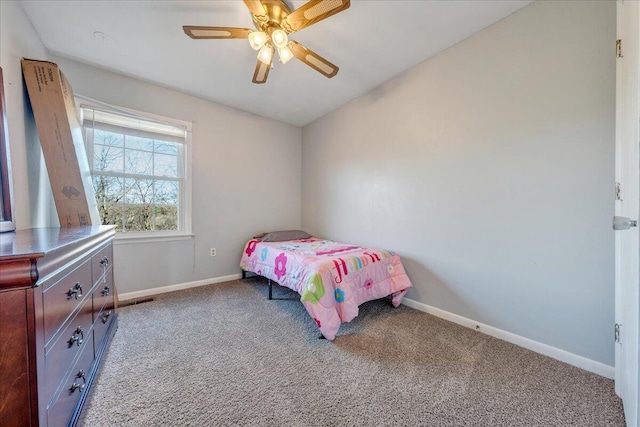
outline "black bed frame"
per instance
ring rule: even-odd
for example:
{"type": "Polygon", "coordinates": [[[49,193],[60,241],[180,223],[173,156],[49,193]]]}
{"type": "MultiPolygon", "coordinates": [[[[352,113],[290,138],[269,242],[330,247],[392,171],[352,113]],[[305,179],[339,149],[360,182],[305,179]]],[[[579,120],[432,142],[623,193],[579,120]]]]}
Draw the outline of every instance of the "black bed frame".
{"type": "MultiPolygon", "coordinates": [[[[267,278],[268,282],[268,299],[271,300],[272,300],[272,280],[267,278]]],[[[242,279],[246,279],[247,277],[246,275],[247,273],[248,272],[243,269],[242,270],[242,279]]],[[[259,276],[258,274],[252,273],[255,274],[257,276],[259,276]]],[[[260,277],[264,277],[262,276],[260,276],[260,277]]]]}
{"type": "MultiPolygon", "coordinates": [[[[274,299],[272,297],[272,283],[271,279],[266,278],[268,282],[268,299],[270,300],[274,299]]],[[[247,278],[247,273],[248,272],[243,269],[241,269],[242,274],[241,275],[242,280],[247,278]]],[[[321,332],[318,338],[323,340],[326,339],[322,333],[321,332]]],[[[256,275],[254,276],[256,277],[264,277],[252,272],[249,273],[256,275]]]]}

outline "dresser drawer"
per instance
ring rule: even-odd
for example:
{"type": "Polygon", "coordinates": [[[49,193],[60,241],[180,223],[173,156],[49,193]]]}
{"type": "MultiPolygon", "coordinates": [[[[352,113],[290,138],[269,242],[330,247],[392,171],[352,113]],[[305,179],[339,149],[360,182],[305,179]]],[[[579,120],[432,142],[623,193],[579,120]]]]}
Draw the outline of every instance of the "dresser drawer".
{"type": "Polygon", "coordinates": [[[51,286],[44,290],[43,295],[44,339],[46,344],[60,328],[75,309],[81,305],[87,298],[92,287],[91,270],[91,260],[88,259],[68,274],[51,286]]]}
{"type": "Polygon", "coordinates": [[[45,384],[45,395],[48,401],[60,384],[60,382],[69,368],[72,362],[79,352],[84,351],[84,347],[92,347],[93,343],[90,336],[92,324],[92,302],[90,298],[87,298],[76,316],[69,322],[64,330],[50,346],[45,351],[46,379],[45,384]]]}
{"type": "MultiPolygon", "coordinates": [[[[106,275],[104,280],[100,280],[98,284],[93,293],[93,299],[94,313],[97,315],[100,310],[107,302],[111,302],[111,306],[113,307],[114,295],[113,274],[113,270],[109,269],[106,275]]],[[[94,322],[95,322],[97,318],[94,318],[94,322]]]]}
{"type": "MultiPolygon", "coordinates": [[[[73,367],[65,378],[60,391],[53,402],[47,407],[47,413],[48,427],[64,427],[68,426],[76,406],[82,394],[87,392],[85,384],[93,361],[93,349],[91,345],[83,346],[80,356],[73,367]]],[[[85,338],[86,342],[91,343],[93,340],[93,329],[85,338]]]]}
{"type": "Polygon", "coordinates": [[[110,242],[108,245],[104,246],[97,251],[92,257],[92,270],[93,284],[99,281],[104,274],[111,266],[113,262],[113,246],[110,242]]]}
{"type": "Polygon", "coordinates": [[[95,352],[97,353],[101,345],[105,335],[110,325],[115,313],[112,299],[110,302],[107,302],[96,318],[94,325],[94,338],[95,342],[94,347],[95,352]]]}

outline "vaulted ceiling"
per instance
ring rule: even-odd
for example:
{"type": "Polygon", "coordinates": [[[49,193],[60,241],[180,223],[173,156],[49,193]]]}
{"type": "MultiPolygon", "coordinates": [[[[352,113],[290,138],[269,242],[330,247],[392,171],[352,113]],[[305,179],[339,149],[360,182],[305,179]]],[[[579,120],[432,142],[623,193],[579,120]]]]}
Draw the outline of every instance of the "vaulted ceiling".
{"type": "MultiPolygon", "coordinates": [[[[530,0],[431,1],[377,0],[351,0],[350,8],[290,36],[337,65],[341,69],[335,77],[328,79],[294,58],[284,66],[275,60],[266,84],[258,85],[251,82],[256,63],[256,53],[246,40],[192,40],[183,33],[182,25],[223,26],[253,28],[251,16],[243,2],[238,0],[157,1],[67,1],[47,0],[20,2],[46,46],[53,54],[93,65],[297,126],[303,126],[387,81],[394,76],[446,49],[530,4],[530,0]]],[[[306,1],[285,1],[292,10],[304,5],[306,1]]]]}

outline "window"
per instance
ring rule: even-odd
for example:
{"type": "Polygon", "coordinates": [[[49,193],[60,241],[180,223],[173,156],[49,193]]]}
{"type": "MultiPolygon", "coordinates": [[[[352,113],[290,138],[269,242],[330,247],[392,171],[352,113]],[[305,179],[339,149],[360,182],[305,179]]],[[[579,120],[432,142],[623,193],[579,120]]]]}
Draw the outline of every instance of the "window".
{"type": "Polygon", "coordinates": [[[148,234],[186,234],[190,232],[188,225],[187,193],[188,189],[186,155],[189,128],[187,123],[182,124],[173,120],[148,117],[121,110],[112,110],[85,105],[81,105],[82,126],[98,208],[102,224],[113,224],[120,233],[148,234]]]}

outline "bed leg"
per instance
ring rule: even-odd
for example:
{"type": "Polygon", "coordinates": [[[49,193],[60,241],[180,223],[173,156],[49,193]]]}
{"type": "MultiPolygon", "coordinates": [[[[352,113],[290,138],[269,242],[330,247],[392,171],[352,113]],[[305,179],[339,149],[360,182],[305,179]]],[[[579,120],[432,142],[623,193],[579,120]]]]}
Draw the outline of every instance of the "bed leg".
{"type": "Polygon", "coordinates": [[[268,279],[268,287],[269,285],[268,294],[268,299],[271,300],[272,300],[272,283],[270,279],[268,279]]]}
{"type": "Polygon", "coordinates": [[[246,279],[246,272],[243,268],[241,271],[242,271],[242,279],[246,279]]]}

